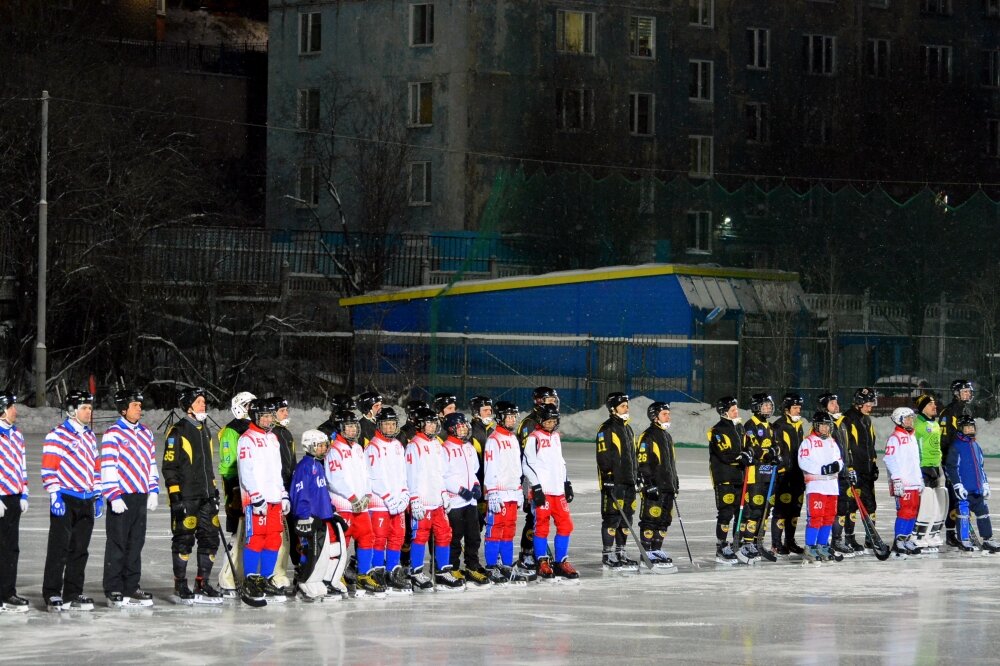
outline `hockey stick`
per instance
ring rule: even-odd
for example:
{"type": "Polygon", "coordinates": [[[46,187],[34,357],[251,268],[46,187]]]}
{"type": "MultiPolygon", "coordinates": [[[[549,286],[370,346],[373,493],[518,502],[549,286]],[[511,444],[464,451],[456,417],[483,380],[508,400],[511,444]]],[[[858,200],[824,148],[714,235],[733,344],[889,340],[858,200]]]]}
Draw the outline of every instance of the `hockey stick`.
{"type": "Polygon", "coordinates": [[[771,469],[770,480],[764,504],[764,509],[762,518],[755,536],[755,541],[758,550],[763,558],[771,562],[776,562],[777,558],[775,554],[770,551],[763,548],[763,541],[766,529],[770,506],[770,501],[772,497],[776,478],[778,474],[777,464],[772,464],[771,469]]]}
{"type": "Polygon", "coordinates": [[[243,587],[239,581],[239,576],[236,568],[220,521],[217,527],[219,532],[222,545],[226,553],[229,565],[233,573],[233,578],[237,593],[242,602],[252,607],[259,608],[268,605],[265,599],[255,599],[245,594],[243,587]]]}
{"type": "Polygon", "coordinates": [[[654,565],[643,547],[638,537],[630,527],[629,522],[623,508],[624,500],[622,500],[622,505],[618,505],[618,500],[612,499],[624,523],[624,527],[620,528],[627,530],[639,552],[640,558],[642,562],[647,569],[652,569],[654,565]]]}
{"type": "Polygon", "coordinates": [[[700,569],[700,565],[694,561],[692,555],[681,515],[679,509],[675,491],[674,504],[674,508],[677,514],[678,521],[689,559],[690,562],[693,568],[700,569]]]}
{"type": "MultiPolygon", "coordinates": [[[[741,529],[741,524],[748,482],[750,466],[747,466],[744,471],[744,476],[740,498],[740,502],[737,520],[736,523],[736,529],[738,533],[741,529]]],[[[734,538],[734,546],[739,536],[737,534],[734,538]]]]}
{"type": "Polygon", "coordinates": [[[891,554],[891,550],[883,541],[877,531],[875,525],[861,499],[860,493],[854,483],[849,486],[857,505],[868,539],[872,542],[874,553],[877,559],[881,561],[887,560],[891,554]]]}

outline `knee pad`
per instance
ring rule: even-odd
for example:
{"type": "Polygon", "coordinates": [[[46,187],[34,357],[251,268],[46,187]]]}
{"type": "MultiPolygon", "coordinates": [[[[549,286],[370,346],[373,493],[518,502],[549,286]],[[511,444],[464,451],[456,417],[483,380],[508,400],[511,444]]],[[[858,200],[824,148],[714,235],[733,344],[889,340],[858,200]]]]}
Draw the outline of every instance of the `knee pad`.
{"type": "Polygon", "coordinates": [[[174,541],[174,551],[179,554],[185,559],[188,557],[193,550],[195,543],[195,536],[193,532],[189,534],[185,533],[177,536],[174,541]]]}
{"type": "Polygon", "coordinates": [[[845,525],[846,521],[845,516],[841,515],[837,517],[836,522],[839,526],[843,527],[845,525]]]}

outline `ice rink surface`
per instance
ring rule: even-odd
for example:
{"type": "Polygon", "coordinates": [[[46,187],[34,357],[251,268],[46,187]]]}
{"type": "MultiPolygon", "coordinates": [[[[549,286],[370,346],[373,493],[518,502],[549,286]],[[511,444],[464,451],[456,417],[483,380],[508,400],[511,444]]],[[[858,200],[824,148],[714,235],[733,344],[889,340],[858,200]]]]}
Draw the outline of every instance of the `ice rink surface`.
{"type": "MultiPolygon", "coordinates": [[[[707,449],[677,449],[682,491],[677,499],[698,569],[689,564],[676,518],[664,545],[679,565],[677,574],[604,574],[600,567],[599,511],[593,446],[585,443],[564,444],[577,499],[571,504],[575,526],[569,557],[581,572],[580,584],[538,583],[530,586],[310,604],[297,601],[256,610],[230,600],[221,608],[175,606],[166,599],[171,590],[168,510],[163,504],[151,517],[144,557],[143,587],[156,597],[156,607],[144,611],[105,608],[101,580],[104,545],[103,519],[96,521],[85,590],[99,604],[95,612],[54,614],[44,613],[40,590],[48,523],[48,506],[37,475],[41,436],[28,435],[32,507],[22,520],[19,593],[32,601],[29,614],[0,614],[0,659],[27,664],[68,663],[152,663],[499,664],[778,663],[829,664],[998,663],[993,642],[1000,626],[1000,556],[945,554],[901,561],[878,562],[871,556],[813,567],[783,561],[736,568],[714,563],[714,505],[708,477],[707,449]]],[[[894,511],[885,485],[878,484],[879,518],[883,539],[890,540],[894,511]]],[[[986,472],[1000,479],[1000,461],[989,459],[986,472]]]]}

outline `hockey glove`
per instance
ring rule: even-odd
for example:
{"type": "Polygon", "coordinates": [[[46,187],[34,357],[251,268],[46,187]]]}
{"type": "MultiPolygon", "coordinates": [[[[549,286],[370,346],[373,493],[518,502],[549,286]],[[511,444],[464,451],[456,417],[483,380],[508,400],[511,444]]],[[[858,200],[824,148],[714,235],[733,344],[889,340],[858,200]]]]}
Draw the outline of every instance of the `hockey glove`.
{"type": "Polygon", "coordinates": [[[487,494],[487,499],[489,511],[494,514],[500,514],[503,510],[503,503],[499,492],[491,492],[487,494]]]}
{"type": "Polygon", "coordinates": [[[991,495],[990,487],[988,482],[984,482],[982,489],[982,495],[984,499],[989,499],[991,495]]]}
{"type": "Polygon", "coordinates": [[[822,466],[820,471],[822,475],[831,475],[836,474],[842,469],[842,465],[840,461],[835,461],[826,465],[822,466]]]}
{"type": "Polygon", "coordinates": [[[568,480],[564,482],[564,493],[567,503],[571,503],[574,498],[574,494],[571,482],[568,480]]]}
{"type": "Polygon", "coordinates": [[[879,478],[880,473],[877,465],[873,460],[872,469],[873,477],[873,481],[877,481],[879,478]]]}
{"type": "Polygon", "coordinates": [[[335,528],[339,528],[340,532],[346,535],[346,533],[350,527],[346,520],[340,515],[335,513],[329,520],[329,521],[335,528]]]}
{"type": "Polygon", "coordinates": [[[776,464],[780,463],[781,459],[781,452],[779,446],[774,445],[766,449],[766,455],[765,462],[772,464],[776,464]]]}
{"type": "Polygon", "coordinates": [[[252,513],[255,515],[265,515],[267,511],[267,505],[263,498],[262,498],[252,504],[252,513]]]}
{"type": "Polygon", "coordinates": [[[968,497],[968,493],[963,484],[961,483],[954,483],[953,488],[955,495],[958,500],[966,500],[968,497]]]}
{"type": "Polygon", "coordinates": [[[447,490],[442,493],[442,507],[446,513],[450,511],[451,505],[451,495],[447,490]]]}
{"type": "Polygon", "coordinates": [[[290,502],[288,498],[282,498],[281,503],[281,508],[282,514],[287,516],[290,512],[291,506],[290,502]]]}
{"type": "Polygon", "coordinates": [[[748,450],[744,450],[739,454],[737,458],[737,462],[741,467],[745,468],[749,466],[753,463],[753,456],[752,452],[748,450]]]}
{"type": "Polygon", "coordinates": [[[313,518],[302,520],[297,521],[295,528],[297,533],[303,537],[307,537],[311,534],[313,525],[313,518]]]}
{"type": "Polygon", "coordinates": [[[482,499],[482,491],[481,486],[477,483],[472,487],[471,491],[474,499],[478,501],[482,499]]]}
{"type": "Polygon", "coordinates": [[[532,502],[535,507],[541,507],[545,505],[546,501],[546,497],[544,493],[540,484],[535,484],[537,485],[532,486],[532,502]]]}
{"type": "Polygon", "coordinates": [[[123,499],[117,498],[111,501],[110,506],[112,513],[116,514],[120,514],[124,513],[128,509],[123,499]]]}
{"type": "Polygon", "coordinates": [[[461,487],[459,491],[458,490],[458,494],[464,501],[469,501],[474,499],[474,493],[467,488],[461,487]]]}
{"type": "Polygon", "coordinates": [[[156,510],[158,506],[158,493],[154,493],[149,494],[147,498],[147,511],[151,512],[156,510]]]}
{"type": "Polygon", "coordinates": [[[851,485],[857,485],[858,481],[857,472],[853,469],[848,469],[847,476],[848,480],[851,485]]]}
{"type": "Polygon", "coordinates": [[[169,495],[169,499],[171,515],[176,521],[181,521],[186,514],[186,509],[180,493],[174,493],[169,495]]]}
{"type": "Polygon", "coordinates": [[[96,497],[94,505],[94,514],[96,518],[100,518],[104,515],[105,505],[104,499],[101,497],[96,497]]]}
{"type": "Polygon", "coordinates": [[[939,478],[940,473],[938,467],[934,466],[921,467],[921,471],[924,477],[925,485],[930,486],[939,478]]]}
{"type": "Polygon", "coordinates": [[[629,492],[634,492],[634,488],[632,486],[623,484],[616,484],[612,494],[615,500],[620,501],[624,501],[624,499],[629,492]]]}
{"type": "Polygon", "coordinates": [[[645,488],[643,492],[646,499],[652,502],[657,502],[661,499],[661,495],[658,487],[654,485],[645,488]]]}
{"type": "Polygon", "coordinates": [[[50,510],[52,515],[59,517],[66,515],[66,505],[59,491],[50,494],[51,505],[50,510]]]}
{"type": "Polygon", "coordinates": [[[353,513],[361,513],[365,511],[367,507],[365,502],[360,498],[353,494],[349,500],[351,504],[351,509],[353,513]]]}
{"type": "Polygon", "coordinates": [[[19,503],[22,514],[27,512],[29,506],[29,502],[27,494],[22,494],[21,498],[19,503]]]}
{"type": "Polygon", "coordinates": [[[892,496],[897,497],[903,497],[904,493],[904,489],[902,480],[898,478],[892,478],[890,481],[890,487],[892,496]]]}
{"type": "Polygon", "coordinates": [[[418,521],[423,520],[426,514],[425,509],[421,501],[418,497],[413,497],[410,501],[409,505],[413,519],[418,521]]]}
{"type": "Polygon", "coordinates": [[[217,487],[213,489],[209,499],[213,502],[214,508],[214,513],[218,513],[220,509],[221,505],[221,500],[220,493],[217,487]]]}

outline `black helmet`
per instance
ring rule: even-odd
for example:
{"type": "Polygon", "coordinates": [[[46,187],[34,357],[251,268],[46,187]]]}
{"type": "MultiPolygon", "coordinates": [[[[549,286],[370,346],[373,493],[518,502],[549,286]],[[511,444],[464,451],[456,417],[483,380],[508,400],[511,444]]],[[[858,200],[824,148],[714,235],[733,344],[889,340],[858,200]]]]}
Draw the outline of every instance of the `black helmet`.
{"type": "Polygon", "coordinates": [[[723,396],[716,401],[715,406],[716,411],[720,416],[724,416],[732,406],[738,405],[738,402],[734,396],[723,396]]]}
{"type": "Polygon", "coordinates": [[[430,404],[422,400],[411,400],[406,403],[405,408],[404,408],[409,421],[412,421],[418,411],[431,409],[430,404]]]}
{"type": "Polygon", "coordinates": [[[469,403],[471,412],[473,418],[478,418],[480,415],[480,411],[484,406],[488,406],[492,408],[494,404],[492,398],[487,396],[479,395],[472,398],[469,403]]]}
{"type": "Polygon", "coordinates": [[[824,424],[828,425],[832,428],[834,424],[834,420],[831,414],[824,410],[819,410],[814,413],[812,420],[812,430],[817,431],[818,426],[824,424]]]}
{"type": "Polygon", "coordinates": [[[259,428],[269,431],[274,426],[274,414],[276,410],[276,402],[271,398],[256,398],[249,403],[247,410],[250,421],[259,428]],[[266,415],[272,415],[272,422],[269,426],[265,427],[261,425],[261,418],[266,415]]]}
{"type": "Polygon", "coordinates": [[[2,414],[11,406],[17,403],[17,396],[8,391],[5,391],[0,394],[0,414],[2,414]]]}
{"type": "Polygon", "coordinates": [[[547,398],[558,398],[558,394],[556,390],[552,388],[544,386],[540,386],[535,388],[532,393],[533,400],[536,404],[540,404],[547,398]]]}
{"type": "Polygon", "coordinates": [[[629,401],[629,396],[622,392],[612,392],[607,395],[605,405],[610,413],[614,414],[617,407],[618,406],[629,401]]]}
{"type": "Polygon", "coordinates": [[[86,404],[93,405],[94,397],[90,392],[75,390],[69,392],[64,399],[64,408],[68,413],[73,414],[80,405],[86,404]]]}
{"type": "Polygon", "coordinates": [[[966,389],[974,392],[974,385],[972,381],[965,378],[955,379],[951,384],[951,390],[954,396],[958,398],[961,390],[966,389]]]}
{"type": "Polygon", "coordinates": [[[290,407],[287,399],[279,396],[272,396],[267,399],[273,404],[273,405],[276,412],[278,409],[290,407]]]}
{"type": "Polygon", "coordinates": [[[542,404],[539,409],[537,422],[540,426],[547,421],[553,419],[557,422],[553,429],[559,425],[560,415],[558,407],[552,404],[542,404]]]}
{"type": "Polygon", "coordinates": [[[330,403],[331,413],[335,415],[346,410],[353,410],[357,408],[356,402],[352,396],[342,393],[334,394],[330,399],[330,403]]]}
{"type": "Polygon", "coordinates": [[[829,402],[833,401],[837,401],[839,404],[839,398],[837,394],[832,392],[827,391],[823,393],[818,396],[817,403],[822,409],[827,410],[829,402]]]}
{"type": "Polygon", "coordinates": [[[433,408],[439,414],[450,405],[454,405],[457,407],[458,402],[457,398],[454,394],[446,392],[436,393],[433,399],[433,408]]]}
{"type": "Polygon", "coordinates": [[[971,426],[976,429],[976,422],[973,416],[967,414],[963,414],[958,417],[956,425],[958,432],[963,434],[963,428],[967,426],[971,426]]]}
{"type": "Polygon", "coordinates": [[[380,432],[389,437],[394,436],[398,431],[399,419],[393,407],[383,407],[375,417],[377,427],[380,432]],[[391,432],[387,432],[384,424],[391,423],[395,425],[391,432]]]}
{"type": "Polygon", "coordinates": [[[856,390],[853,397],[853,404],[859,406],[869,403],[873,403],[877,404],[877,400],[878,396],[877,391],[873,388],[863,387],[856,390]]]}
{"type": "Polygon", "coordinates": [[[494,410],[496,419],[499,425],[503,425],[506,416],[511,415],[518,416],[519,412],[519,408],[515,403],[508,401],[498,401],[495,406],[494,410]]]}
{"type": "Polygon", "coordinates": [[[378,392],[372,391],[368,391],[360,394],[357,399],[357,406],[364,416],[366,415],[371,411],[375,404],[383,402],[383,397],[378,392]]]}
{"type": "Polygon", "coordinates": [[[670,411],[671,408],[669,403],[661,401],[652,402],[647,409],[647,416],[651,422],[655,422],[660,412],[664,410],[670,411]]]}
{"type": "Polygon", "coordinates": [[[468,423],[464,414],[456,411],[445,416],[443,422],[444,428],[449,436],[455,436],[464,439],[466,438],[458,434],[460,426],[465,425],[466,429],[465,433],[467,438],[469,432],[468,427],[468,423]]]}
{"type": "Polygon", "coordinates": [[[352,410],[346,409],[338,412],[334,417],[333,424],[337,431],[349,441],[355,441],[360,434],[359,420],[356,413],[352,410]],[[353,436],[349,436],[345,431],[348,425],[356,426],[353,436]]]}
{"type": "Polygon", "coordinates": [[[423,431],[426,425],[430,422],[438,422],[438,417],[436,412],[428,406],[427,407],[416,409],[408,414],[408,419],[419,432],[423,431]]]}
{"type": "Polygon", "coordinates": [[[124,388],[116,391],[113,397],[113,401],[118,412],[123,413],[128,409],[131,403],[135,402],[144,403],[144,397],[142,392],[137,388],[124,388]]]}
{"type": "Polygon", "coordinates": [[[767,403],[771,403],[771,413],[773,413],[774,407],[774,402],[772,396],[766,393],[756,393],[751,396],[750,407],[751,411],[755,416],[759,416],[763,414],[763,408],[767,403]]]}
{"type": "Polygon", "coordinates": [[[202,387],[190,386],[180,390],[178,394],[178,402],[181,409],[185,412],[189,410],[198,397],[207,398],[205,390],[202,387]]]}
{"type": "Polygon", "coordinates": [[[782,399],[782,409],[786,411],[797,405],[801,407],[805,402],[800,394],[792,392],[787,392],[782,399]]]}

